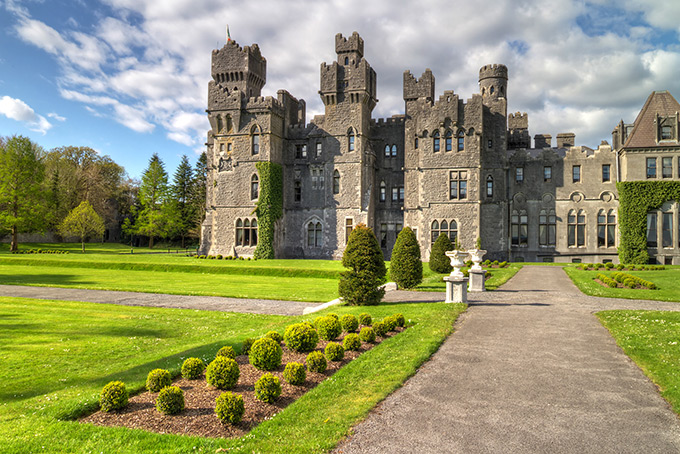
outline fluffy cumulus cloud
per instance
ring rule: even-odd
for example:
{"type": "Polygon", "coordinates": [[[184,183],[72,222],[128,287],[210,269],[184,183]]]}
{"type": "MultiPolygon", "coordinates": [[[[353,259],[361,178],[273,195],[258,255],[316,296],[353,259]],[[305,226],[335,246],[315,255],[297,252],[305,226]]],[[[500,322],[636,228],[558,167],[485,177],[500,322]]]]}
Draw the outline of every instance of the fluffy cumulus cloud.
{"type": "Polygon", "coordinates": [[[578,143],[596,147],[621,118],[631,122],[651,90],[666,89],[680,96],[680,79],[675,75],[680,62],[679,27],[680,2],[671,1],[647,2],[640,0],[591,0],[487,0],[469,1],[421,0],[417,6],[404,0],[367,2],[363,0],[282,2],[274,0],[251,1],[191,0],[105,0],[95,25],[85,31],[73,20],[59,30],[32,17],[28,10],[8,0],[8,10],[14,14],[16,36],[57,58],[63,71],[58,82],[63,97],[84,103],[93,114],[111,117],[134,131],[145,133],[161,127],[169,139],[200,150],[208,127],[204,112],[210,69],[210,51],[225,44],[225,24],[230,24],[232,37],[242,46],[257,42],[268,63],[266,95],[274,95],[280,87],[307,101],[308,117],[324,111],[318,96],[319,63],[335,60],[334,39],[336,31],[347,35],[357,30],[365,40],[365,55],[378,74],[378,103],[375,116],[387,116],[403,112],[402,85],[403,71],[409,69],[417,76],[430,67],[436,76],[438,94],[452,89],[466,99],[478,91],[477,77],[480,66],[490,63],[505,63],[509,69],[508,110],[529,112],[531,133],[576,132],[578,143]]]}
{"type": "Polygon", "coordinates": [[[0,97],[0,113],[8,118],[24,123],[31,130],[42,133],[44,135],[53,125],[44,117],[35,113],[35,111],[28,105],[24,101],[7,96],[0,97]]]}

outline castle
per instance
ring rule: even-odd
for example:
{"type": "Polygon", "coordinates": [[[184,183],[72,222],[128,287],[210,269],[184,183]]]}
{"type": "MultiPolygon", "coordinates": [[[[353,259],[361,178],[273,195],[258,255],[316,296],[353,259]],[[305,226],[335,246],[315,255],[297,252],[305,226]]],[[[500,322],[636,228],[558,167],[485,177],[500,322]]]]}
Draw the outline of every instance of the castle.
{"type": "MultiPolygon", "coordinates": [[[[326,111],[307,124],[305,102],[280,89],[276,98],[260,96],[266,80],[266,62],[257,45],[242,47],[229,39],[223,48],[213,51],[207,111],[211,127],[207,141],[208,175],[206,213],[201,236],[201,253],[215,255],[252,256],[260,238],[255,210],[261,187],[256,163],[263,161],[277,163],[283,170],[283,214],[274,226],[273,247],[277,258],[340,258],[353,226],[363,222],[373,229],[388,260],[398,232],[407,224],[415,231],[426,261],[438,235],[445,233],[469,249],[479,240],[491,260],[562,262],[617,261],[618,227],[618,199],[616,182],[654,178],[680,179],[680,144],[678,140],[678,102],[667,92],[652,92],[634,124],[619,123],[613,131],[613,144],[604,141],[595,149],[575,145],[574,133],[558,133],[553,147],[551,134],[535,135],[532,148],[527,113],[507,113],[508,69],[500,64],[483,66],[479,73],[479,92],[465,100],[451,90],[435,97],[435,77],[428,68],[419,79],[406,70],[403,77],[404,114],[385,119],[371,118],[376,102],[377,75],[364,57],[364,41],[356,32],[346,38],[339,34],[335,38],[336,62],[321,64],[319,93],[326,111]]],[[[677,205],[672,202],[647,219],[650,254],[661,263],[680,263],[680,231],[672,223],[680,221],[677,205]]]]}

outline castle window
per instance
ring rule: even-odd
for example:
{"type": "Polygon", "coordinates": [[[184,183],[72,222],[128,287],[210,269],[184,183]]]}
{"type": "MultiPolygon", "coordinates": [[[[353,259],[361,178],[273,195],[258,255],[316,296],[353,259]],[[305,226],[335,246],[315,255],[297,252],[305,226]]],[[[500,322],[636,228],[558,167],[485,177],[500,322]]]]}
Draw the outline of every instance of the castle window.
{"type": "Polygon", "coordinates": [[[489,139],[488,142],[488,148],[491,149],[493,148],[493,143],[492,139],[489,139]]]}
{"type": "Polygon", "coordinates": [[[353,219],[351,218],[346,218],[345,221],[345,244],[347,244],[349,240],[349,238],[353,229],[353,219]]]}
{"type": "Polygon", "coordinates": [[[236,236],[235,234],[236,240],[236,245],[238,246],[243,244],[243,221],[239,218],[236,223],[236,236]]]}
{"type": "Polygon", "coordinates": [[[386,198],[386,185],[384,181],[381,181],[380,186],[380,191],[379,198],[380,202],[385,202],[386,198]]]}
{"type": "Polygon", "coordinates": [[[405,187],[401,186],[399,188],[399,202],[402,203],[404,202],[404,188],[405,187]]]}
{"type": "Polygon", "coordinates": [[[672,138],[672,127],[668,125],[661,127],[661,140],[671,140],[672,138]]]}
{"type": "Polygon", "coordinates": [[[672,237],[673,233],[673,212],[663,212],[662,215],[662,247],[666,248],[673,246],[673,241],[672,237]]]}
{"type": "Polygon", "coordinates": [[[550,166],[544,166],[543,170],[544,174],[544,181],[547,182],[551,181],[552,175],[552,167],[550,166]]]}
{"type": "Polygon", "coordinates": [[[649,212],[647,215],[647,247],[654,248],[658,247],[657,236],[657,212],[649,212]]]}
{"type": "Polygon", "coordinates": [[[302,187],[301,180],[300,182],[299,180],[294,182],[294,200],[295,202],[299,202],[301,201],[302,187]]]}
{"type": "Polygon", "coordinates": [[[386,249],[387,247],[387,224],[383,223],[382,222],[380,229],[380,238],[381,248],[386,249]]]}
{"type": "Polygon", "coordinates": [[[392,201],[394,202],[398,202],[399,198],[399,188],[397,187],[393,187],[392,190],[392,201]]]}
{"type": "Polygon", "coordinates": [[[452,200],[457,199],[461,200],[467,198],[467,171],[450,171],[450,183],[449,187],[450,191],[450,199],[452,200]]]}
{"type": "Polygon", "coordinates": [[[307,157],[307,146],[306,144],[302,144],[300,145],[296,145],[296,151],[295,158],[298,159],[302,159],[307,157]]]}
{"type": "Polygon", "coordinates": [[[615,247],[616,219],[616,215],[614,214],[614,210],[609,210],[609,212],[605,214],[605,210],[600,210],[598,214],[598,247],[615,247]]]}
{"type": "Polygon", "coordinates": [[[511,245],[519,245],[519,214],[517,211],[513,211],[511,217],[511,245]]]}
{"type": "Polygon", "coordinates": [[[504,88],[502,85],[500,88],[500,96],[503,97],[505,96],[504,89],[504,88]]]}
{"type": "Polygon", "coordinates": [[[494,94],[495,89],[494,88],[492,85],[489,90],[490,95],[491,94],[494,94]]]}
{"type": "Polygon", "coordinates": [[[493,197],[493,180],[492,176],[488,176],[486,180],[486,193],[487,197],[493,197]]]}
{"type": "Polygon", "coordinates": [[[354,151],[355,149],[355,136],[353,131],[350,131],[349,136],[348,148],[350,152],[354,151]]]}
{"type": "Polygon", "coordinates": [[[602,167],[602,182],[609,182],[611,177],[610,176],[610,164],[603,164],[602,167]]]}
{"type": "Polygon", "coordinates": [[[227,153],[230,154],[231,154],[232,150],[232,143],[228,143],[227,146],[227,153]]]}
{"type": "Polygon", "coordinates": [[[417,149],[418,149],[419,144],[419,140],[418,137],[416,137],[414,143],[414,148],[417,149]]]}
{"type": "Polygon", "coordinates": [[[522,183],[524,179],[524,171],[523,167],[516,167],[516,173],[515,171],[516,177],[516,179],[515,177],[517,183],[522,183]]]}
{"type": "Polygon", "coordinates": [[[539,245],[544,246],[555,246],[556,242],[556,217],[554,211],[551,210],[549,214],[542,210],[539,217],[539,245]]]}
{"type": "Polygon", "coordinates": [[[320,222],[309,222],[307,229],[307,246],[311,248],[312,247],[321,247],[323,238],[322,233],[322,226],[320,222]]]}
{"type": "Polygon", "coordinates": [[[251,146],[252,154],[255,155],[259,154],[260,144],[260,134],[258,129],[254,127],[251,140],[251,146]]]}
{"type": "Polygon", "coordinates": [[[581,166],[579,165],[576,165],[572,166],[572,179],[573,183],[577,183],[581,181],[581,166]]]}
{"type": "Polygon", "coordinates": [[[439,152],[440,150],[440,135],[438,131],[435,131],[433,135],[433,151],[435,152],[439,152]]]}
{"type": "Polygon", "coordinates": [[[585,247],[585,229],[586,225],[585,214],[582,210],[577,213],[573,210],[568,213],[568,247],[585,247]]]}
{"type": "Polygon", "coordinates": [[[397,155],[397,147],[396,145],[392,145],[391,150],[391,155],[392,157],[396,157],[397,155]]]}
{"type": "Polygon", "coordinates": [[[460,130],[458,133],[457,138],[457,151],[463,151],[464,149],[464,131],[460,130]]]}
{"type": "Polygon", "coordinates": [[[662,160],[662,178],[672,178],[672,158],[670,157],[663,157],[662,160]]]}
{"type": "Polygon", "coordinates": [[[256,174],[253,174],[251,178],[251,200],[255,200],[258,198],[259,194],[259,180],[256,174]]]}
{"type": "Polygon", "coordinates": [[[217,133],[219,134],[222,132],[223,128],[223,124],[222,120],[221,115],[217,115],[216,120],[217,129],[217,133]]]}
{"type": "Polygon", "coordinates": [[[339,194],[340,190],[340,174],[338,170],[334,170],[333,181],[333,194],[339,194]]]}
{"type": "Polygon", "coordinates": [[[256,246],[258,237],[257,230],[257,219],[251,219],[253,220],[247,219],[243,220],[239,218],[236,223],[236,233],[235,237],[236,241],[236,246],[256,246]]]}
{"type": "Polygon", "coordinates": [[[223,154],[225,151],[225,144],[223,143],[221,143],[219,149],[220,147],[220,154],[223,154]]]}
{"type": "Polygon", "coordinates": [[[391,156],[390,151],[390,147],[389,145],[385,145],[384,152],[385,157],[389,157],[391,156]]]}
{"type": "Polygon", "coordinates": [[[646,174],[648,179],[655,178],[656,178],[656,158],[647,158],[646,161],[646,167],[647,171],[646,174]]]}
{"type": "Polygon", "coordinates": [[[243,246],[250,246],[250,240],[251,234],[250,236],[251,231],[250,220],[245,218],[244,223],[244,239],[243,246]]]}
{"type": "Polygon", "coordinates": [[[317,142],[316,145],[316,156],[319,157],[321,156],[322,152],[322,144],[321,142],[317,142]]]}
{"type": "Polygon", "coordinates": [[[452,133],[451,131],[447,131],[446,133],[445,140],[445,151],[450,152],[448,151],[452,151],[452,133]]]}
{"type": "Polygon", "coordinates": [[[347,57],[345,57],[344,62],[345,65],[348,65],[349,63],[349,58],[347,57]]]}
{"type": "Polygon", "coordinates": [[[526,246],[528,243],[528,217],[526,213],[520,214],[519,237],[519,246],[526,246]]]}
{"type": "Polygon", "coordinates": [[[440,222],[436,220],[434,220],[431,225],[431,244],[433,245],[437,239],[441,235],[447,235],[452,243],[455,243],[457,236],[457,224],[455,220],[448,222],[444,220],[440,222]]]}

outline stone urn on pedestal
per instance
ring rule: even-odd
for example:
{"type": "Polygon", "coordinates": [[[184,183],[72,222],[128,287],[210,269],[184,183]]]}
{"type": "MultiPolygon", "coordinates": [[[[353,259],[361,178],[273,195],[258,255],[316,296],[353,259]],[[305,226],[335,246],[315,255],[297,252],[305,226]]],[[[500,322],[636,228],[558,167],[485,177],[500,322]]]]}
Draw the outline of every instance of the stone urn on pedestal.
{"type": "Polygon", "coordinates": [[[469,292],[481,292],[485,291],[485,277],[486,271],[482,269],[481,264],[482,259],[487,251],[476,248],[468,251],[473,264],[469,271],[469,292]]]}
{"type": "Polygon", "coordinates": [[[446,282],[446,303],[467,303],[467,288],[468,278],[462,273],[461,268],[464,264],[468,254],[465,252],[456,250],[446,252],[446,254],[450,259],[453,270],[449,276],[444,277],[444,281],[446,282]]]}
{"type": "Polygon", "coordinates": [[[482,270],[481,263],[483,257],[488,251],[475,248],[468,251],[470,258],[473,263],[471,270],[482,270]]]}

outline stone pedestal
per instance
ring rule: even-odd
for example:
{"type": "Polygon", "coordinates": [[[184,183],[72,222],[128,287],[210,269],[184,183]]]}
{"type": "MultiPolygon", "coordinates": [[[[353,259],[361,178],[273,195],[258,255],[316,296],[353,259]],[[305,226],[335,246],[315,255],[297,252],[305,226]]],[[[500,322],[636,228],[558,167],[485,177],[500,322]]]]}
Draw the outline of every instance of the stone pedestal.
{"type": "Polygon", "coordinates": [[[477,270],[469,269],[469,292],[485,292],[485,277],[486,271],[482,269],[477,270]]]}
{"type": "Polygon", "coordinates": [[[446,283],[446,303],[467,303],[467,294],[468,278],[462,277],[447,276],[443,278],[446,283]]]}

